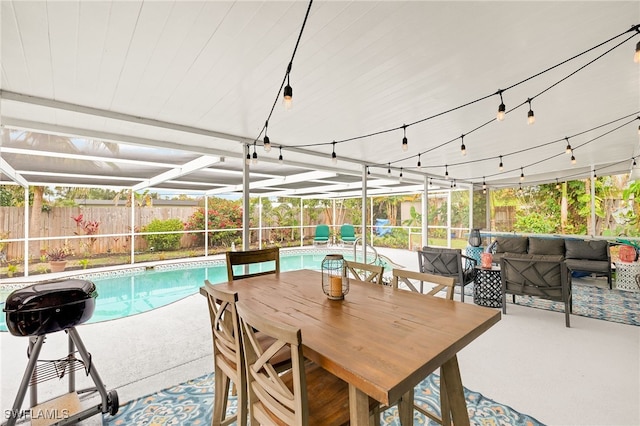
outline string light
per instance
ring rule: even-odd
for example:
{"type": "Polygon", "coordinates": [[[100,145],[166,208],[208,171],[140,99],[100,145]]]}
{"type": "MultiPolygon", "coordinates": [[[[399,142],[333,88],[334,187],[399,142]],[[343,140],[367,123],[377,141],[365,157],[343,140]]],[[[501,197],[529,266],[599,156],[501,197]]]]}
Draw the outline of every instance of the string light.
{"type": "Polygon", "coordinates": [[[292,107],[292,103],[293,91],[291,86],[290,85],[290,81],[289,79],[292,65],[291,61],[288,65],[287,70],[287,84],[284,89],[283,94],[283,103],[285,107],[286,110],[290,110],[292,107]]]}
{"type": "Polygon", "coordinates": [[[464,143],[464,134],[462,134],[461,137],[461,153],[464,157],[466,154],[466,147],[464,143]]]}
{"type": "Polygon", "coordinates": [[[485,178],[483,175],[483,179],[482,188],[484,190],[486,190],[487,187],[485,178]]]}
{"type": "Polygon", "coordinates": [[[571,160],[571,164],[576,164],[576,159],[574,155],[573,156],[573,152],[572,150],[571,160]]]}
{"type": "Polygon", "coordinates": [[[265,135],[263,141],[264,150],[268,153],[271,149],[271,145],[269,137],[267,136],[268,122],[267,120],[265,123],[265,135]]]}
{"type": "Polygon", "coordinates": [[[388,163],[388,172],[387,172],[390,177],[391,174],[390,163],[388,163]]]}
{"type": "Polygon", "coordinates": [[[431,177],[429,180],[429,185],[432,186],[433,184],[433,180],[431,177]]]}
{"type": "Polygon", "coordinates": [[[402,167],[400,169],[399,180],[400,184],[403,180],[403,169],[402,167]]]}
{"type": "Polygon", "coordinates": [[[566,142],[567,140],[567,145],[565,151],[568,154],[572,154],[572,150],[573,152],[571,145],[570,145],[568,137],[565,137],[566,142]]]}
{"type": "Polygon", "coordinates": [[[337,156],[335,152],[335,147],[336,143],[337,142],[333,141],[333,149],[331,157],[332,158],[332,162],[333,164],[337,164],[337,156]]]}
{"type": "Polygon", "coordinates": [[[594,172],[593,175],[594,179],[597,178],[596,170],[594,168],[594,172]]]}
{"type": "Polygon", "coordinates": [[[449,180],[447,179],[449,179],[448,167],[449,166],[445,165],[445,179],[449,180]]]}
{"type": "Polygon", "coordinates": [[[500,99],[501,102],[498,109],[497,118],[498,121],[503,121],[505,117],[506,109],[505,105],[503,101],[502,94],[503,90],[501,88],[498,92],[500,99]]]}
{"type": "Polygon", "coordinates": [[[522,195],[523,191],[521,183],[519,183],[519,187],[518,192],[519,195],[522,195]]]}
{"type": "Polygon", "coordinates": [[[256,142],[254,142],[253,149],[252,160],[252,164],[254,164],[254,165],[258,163],[258,156],[256,150],[256,142]]]}
{"type": "Polygon", "coordinates": [[[535,123],[535,118],[534,113],[531,107],[531,99],[527,99],[527,101],[529,104],[529,109],[528,113],[527,122],[530,126],[531,125],[535,123]]]}
{"type": "Polygon", "coordinates": [[[640,63],[640,43],[639,41],[636,45],[636,47],[634,57],[634,62],[636,63],[640,63]]]}
{"type": "Polygon", "coordinates": [[[367,166],[366,170],[367,168],[367,175],[368,175],[372,174],[370,172],[370,168],[367,166]]]}
{"type": "Polygon", "coordinates": [[[560,188],[559,182],[557,177],[556,179],[556,187],[555,185],[556,190],[559,190],[560,188]]]}
{"type": "Polygon", "coordinates": [[[421,154],[418,154],[418,159],[417,166],[418,170],[421,170],[422,166],[421,165],[420,157],[421,159],[421,154]]]}
{"type": "Polygon", "coordinates": [[[249,152],[250,147],[251,146],[247,145],[247,153],[246,157],[245,162],[246,165],[250,165],[251,161],[251,156],[249,152]]]}
{"type": "Polygon", "coordinates": [[[408,149],[408,140],[406,136],[406,125],[403,125],[403,133],[404,135],[402,141],[402,151],[406,152],[408,149]]]}
{"type": "Polygon", "coordinates": [[[632,157],[633,161],[632,166],[636,167],[635,166],[637,165],[635,157],[632,157]]]}
{"type": "Polygon", "coordinates": [[[455,178],[453,181],[453,188],[456,188],[457,186],[455,178]]]}
{"type": "Polygon", "coordinates": [[[487,189],[485,188],[483,188],[483,194],[484,196],[487,192],[487,189]]]}
{"type": "Polygon", "coordinates": [[[283,164],[283,158],[282,151],[282,147],[280,147],[279,150],[280,151],[279,154],[279,159],[278,157],[279,164],[283,164]]]}
{"type": "Polygon", "coordinates": [[[502,155],[498,156],[500,157],[499,170],[502,171],[503,169],[504,168],[502,159],[502,155]]]}
{"type": "Polygon", "coordinates": [[[520,181],[524,181],[525,177],[523,171],[523,167],[521,167],[521,170],[520,181]]]}

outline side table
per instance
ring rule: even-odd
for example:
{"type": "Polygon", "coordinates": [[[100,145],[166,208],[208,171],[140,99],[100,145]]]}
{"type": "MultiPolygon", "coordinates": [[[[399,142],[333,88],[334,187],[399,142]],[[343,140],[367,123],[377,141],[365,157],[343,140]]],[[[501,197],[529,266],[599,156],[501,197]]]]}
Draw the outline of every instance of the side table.
{"type": "Polygon", "coordinates": [[[492,266],[490,269],[477,266],[474,289],[474,303],[481,306],[497,308],[502,307],[502,286],[499,266],[492,266]]]}
{"type": "Polygon", "coordinates": [[[633,291],[640,291],[640,284],[636,280],[636,276],[640,274],[640,262],[630,262],[632,263],[617,261],[619,262],[615,262],[616,272],[615,287],[618,289],[633,291]]]}
{"type": "Polygon", "coordinates": [[[484,251],[484,247],[480,246],[479,247],[475,247],[468,245],[465,251],[466,256],[467,256],[476,260],[476,266],[480,266],[481,264],[481,255],[484,251]]]}

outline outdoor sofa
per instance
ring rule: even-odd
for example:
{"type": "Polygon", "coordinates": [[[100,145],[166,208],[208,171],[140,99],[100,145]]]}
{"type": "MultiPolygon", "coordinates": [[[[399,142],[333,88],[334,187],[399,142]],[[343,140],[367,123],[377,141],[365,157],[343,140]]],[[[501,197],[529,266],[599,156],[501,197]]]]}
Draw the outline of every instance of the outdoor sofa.
{"type": "Polygon", "coordinates": [[[608,241],[602,240],[555,237],[500,236],[495,238],[494,243],[487,249],[493,253],[493,262],[499,264],[502,257],[507,253],[537,255],[562,255],[566,265],[571,272],[583,272],[607,277],[609,287],[612,288],[612,271],[610,253],[610,245],[608,241]]]}

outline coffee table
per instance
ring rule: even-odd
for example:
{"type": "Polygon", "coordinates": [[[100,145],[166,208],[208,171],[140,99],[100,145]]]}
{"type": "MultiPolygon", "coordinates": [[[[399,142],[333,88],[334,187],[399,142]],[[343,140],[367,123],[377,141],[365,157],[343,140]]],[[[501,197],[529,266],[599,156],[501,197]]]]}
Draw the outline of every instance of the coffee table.
{"type": "Polygon", "coordinates": [[[482,306],[489,307],[498,308],[502,307],[502,286],[499,266],[493,266],[490,268],[483,268],[479,266],[475,266],[476,272],[473,299],[475,304],[482,306]]]}

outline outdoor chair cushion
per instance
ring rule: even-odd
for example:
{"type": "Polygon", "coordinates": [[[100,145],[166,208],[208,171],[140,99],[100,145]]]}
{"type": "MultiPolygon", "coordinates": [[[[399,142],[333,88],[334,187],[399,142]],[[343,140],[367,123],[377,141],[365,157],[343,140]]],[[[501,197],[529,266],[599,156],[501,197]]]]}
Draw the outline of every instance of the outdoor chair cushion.
{"type": "Polygon", "coordinates": [[[568,259],[579,259],[590,260],[607,261],[609,260],[608,251],[608,242],[603,240],[589,240],[567,239],[565,240],[566,252],[565,257],[568,259]]]}
{"type": "Polygon", "coordinates": [[[538,255],[560,255],[564,256],[565,252],[565,246],[564,239],[560,238],[545,238],[529,237],[529,244],[528,253],[538,255]]]}
{"type": "Polygon", "coordinates": [[[496,237],[497,244],[496,249],[496,253],[527,253],[528,237],[496,237]]]}

